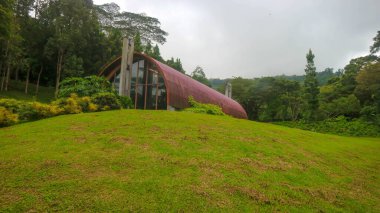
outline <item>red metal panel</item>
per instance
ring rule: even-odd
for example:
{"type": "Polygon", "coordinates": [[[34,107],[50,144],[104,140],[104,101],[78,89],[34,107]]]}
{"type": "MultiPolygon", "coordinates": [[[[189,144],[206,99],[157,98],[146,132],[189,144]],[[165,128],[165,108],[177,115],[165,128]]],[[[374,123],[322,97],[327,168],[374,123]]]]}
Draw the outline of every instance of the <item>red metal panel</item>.
{"type": "MultiPolygon", "coordinates": [[[[188,98],[189,96],[193,96],[196,101],[203,103],[208,103],[217,105],[222,108],[223,112],[234,117],[247,119],[247,115],[243,107],[238,103],[232,99],[203,84],[176,70],[144,54],[136,53],[134,54],[144,58],[148,61],[156,65],[159,72],[161,72],[163,75],[167,92],[167,104],[173,107],[181,109],[184,108],[189,107],[188,98]]],[[[116,59],[110,64],[104,68],[101,72],[102,76],[103,75],[111,76],[107,72],[107,67],[115,67],[114,63],[120,63],[120,59],[116,59]]]]}

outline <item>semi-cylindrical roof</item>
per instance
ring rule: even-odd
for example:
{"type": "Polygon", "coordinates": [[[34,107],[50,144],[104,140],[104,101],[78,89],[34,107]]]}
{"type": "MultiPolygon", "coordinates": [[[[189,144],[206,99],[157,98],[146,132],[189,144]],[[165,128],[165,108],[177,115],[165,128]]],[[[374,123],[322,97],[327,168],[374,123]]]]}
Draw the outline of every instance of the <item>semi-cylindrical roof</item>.
{"type": "MultiPolygon", "coordinates": [[[[133,54],[143,58],[147,61],[156,65],[158,71],[163,75],[167,92],[167,105],[180,109],[189,107],[188,99],[191,95],[197,102],[206,103],[217,105],[222,108],[223,112],[234,117],[247,119],[247,115],[243,107],[239,103],[232,99],[203,84],[180,72],[144,54],[138,53],[133,54]]],[[[99,74],[110,79],[116,71],[120,70],[121,56],[109,64],[104,67],[104,68],[99,74]]]]}

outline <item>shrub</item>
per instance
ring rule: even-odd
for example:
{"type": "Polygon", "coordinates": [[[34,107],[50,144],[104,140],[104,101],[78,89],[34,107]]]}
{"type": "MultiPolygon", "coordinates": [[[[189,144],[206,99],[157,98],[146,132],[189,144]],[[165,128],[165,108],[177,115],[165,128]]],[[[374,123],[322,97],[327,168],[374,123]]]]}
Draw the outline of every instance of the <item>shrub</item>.
{"type": "Polygon", "coordinates": [[[109,92],[105,93],[98,93],[91,97],[92,102],[97,105],[98,105],[98,109],[102,110],[119,109],[122,107],[121,103],[118,96],[114,93],[110,93],[109,92]]]}
{"type": "Polygon", "coordinates": [[[18,118],[22,121],[28,121],[55,116],[62,113],[62,109],[56,106],[53,106],[48,104],[44,104],[37,102],[29,102],[21,101],[13,99],[0,99],[0,106],[3,107],[11,112],[15,114],[18,114],[18,118]]]}
{"type": "Polygon", "coordinates": [[[26,120],[36,120],[51,117],[56,116],[62,113],[63,111],[63,109],[59,108],[60,107],[54,105],[44,104],[37,102],[31,102],[28,111],[29,109],[28,117],[26,117],[26,120]]]}
{"type": "Polygon", "coordinates": [[[71,97],[65,98],[61,98],[53,102],[52,104],[64,110],[64,114],[75,114],[83,112],[82,107],[80,104],[80,98],[74,93],[69,96],[71,97]]]}
{"type": "Polygon", "coordinates": [[[120,102],[122,107],[126,109],[131,108],[133,107],[133,103],[130,97],[124,96],[118,96],[120,102]]]}
{"type": "Polygon", "coordinates": [[[93,112],[98,110],[98,106],[95,104],[91,98],[86,96],[84,97],[78,97],[78,95],[73,93],[67,98],[61,98],[54,102],[52,104],[62,109],[63,109],[64,113],[67,114],[75,114],[85,112],[93,112]]]}
{"type": "Polygon", "coordinates": [[[194,99],[191,95],[188,100],[191,107],[189,108],[184,109],[183,111],[187,111],[190,112],[207,114],[218,115],[225,115],[222,110],[222,108],[216,105],[210,104],[206,104],[200,103],[194,100],[194,99]]]}
{"type": "Polygon", "coordinates": [[[362,119],[366,121],[374,123],[380,126],[380,116],[378,113],[377,115],[377,110],[376,106],[365,106],[361,109],[360,114],[362,119]]]}
{"type": "Polygon", "coordinates": [[[82,109],[83,112],[94,112],[98,110],[98,106],[97,105],[93,103],[91,98],[87,96],[79,98],[77,100],[82,109]]]}
{"type": "Polygon", "coordinates": [[[8,110],[9,110],[14,113],[15,112],[19,111],[19,110],[22,106],[24,102],[16,100],[17,99],[0,99],[0,106],[6,108],[8,110]]]}
{"type": "Polygon", "coordinates": [[[8,126],[14,124],[18,122],[18,115],[13,113],[9,110],[8,110],[4,107],[0,107],[0,127],[3,126],[8,126]]]}
{"type": "Polygon", "coordinates": [[[93,76],[89,76],[87,77],[82,78],[76,77],[68,78],[64,80],[61,82],[58,97],[62,98],[63,97],[69,97],[74,93],[78,95],[80,97],[88,96],[92,96],[98,93],[110,92],[111,93],[116,93],[115,89],[109,81],[103,77],[93,76]]]}
{"type": "Polygon", "coordinates": [[[339,117],[331,119],[327,119],[322,121],[312,122],[301,121],[293,122],[277,122],[277,124],[292,127],[313,131],[315,132],[328,133],[347,136],[363,136],[376,137],[380,136],[380,127],[372,123],[359,119],[350,120],[343,116],[339,116],[339,117]]]}

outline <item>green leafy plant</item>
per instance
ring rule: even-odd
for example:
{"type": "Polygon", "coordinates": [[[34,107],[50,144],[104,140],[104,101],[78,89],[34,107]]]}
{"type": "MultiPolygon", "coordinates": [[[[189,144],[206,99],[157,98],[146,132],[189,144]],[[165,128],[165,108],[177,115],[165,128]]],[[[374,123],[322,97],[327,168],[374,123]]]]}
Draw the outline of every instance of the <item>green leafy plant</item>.
{"type": "Polygon", "coordinates": [[[122,108],[129,109],[127,108],[131,108],[133,107],[133,103],[131,98],[126,96],[118,96],[118,98],[121,104],[122,108]]]}
{"type": "Polygon", "coordinates": [[[320,121],[310,122],[303,120],[295,122],[276,122],[276,124],[296,128],[317,132],[324,133],[328,133],[347,136],[359,136],[376,137],[380,136],[380,127],[370,122],[365,121],[361,119],[356,119],[350,120],[343,116],[338,116],[337,118],[333,118],[320,121]]]}
{"type": "Polygon", "coordinates": [[[3,107],[0,107],[0,127],[5,126],[11,125],[17,123],[18,121],[18,115],[13,113],[9,110],[3,107]]]}
{"type": "Polygon", "coordinates": [[[85,112],[91,112],[98,111],[99,107],[93,102],[92,98],[91,98],[87,96],[83,97],[79,97],[77,94],[73,93],[67,98],[61,98],[56,101],[55,100],[52,104],[57,106],[60,108],[62,108],[65,114],[75,114],[85,112]]]}
{"type": "Polygon", "coordinates": [[[225,115],[225,114],[222,110],[222,108],[216,105],[210,104],[205,104],[197,102],[191,95],[188,99],[188,101],[191,107],[189,108],[184,109],[183,111],[198,113],[208,114],[217,115],[225,115]]]}
{"type": "Polygon", "coordinates": [[[107,92],[116,94],[116,92],[114,88],[108,80],[103,77],[93,76],[90,76],[82,78],[76,77],[68,78],[61,82],[58,97],[62,98],[63,97],[70,97],[70,95],[74,93],[78,95],[80,97],[88,96],[92,96],[96,94],[101,93],[107,92]]]}
{"type": "Polygon", "coordinates": [[[91,97],[92,101],[97,105],[98,105],[99,109],[102,110],[118,109],[122,108],[122,104],[119,99],[119,98],[116,94],[107,92],[103,93],[99,93],[91,97]]]}
{"type": "Polygon", "coordinates": [[[44,104],[39,102],[31,102],[21,101],[13,99],[0,99],[0,107],[3,107],[12,113],[17,114],[20,121],[28,121],[37,120],[39,119],[46,118],[62,114],[63,110],[57,106],[48,104],[44,104]]]}

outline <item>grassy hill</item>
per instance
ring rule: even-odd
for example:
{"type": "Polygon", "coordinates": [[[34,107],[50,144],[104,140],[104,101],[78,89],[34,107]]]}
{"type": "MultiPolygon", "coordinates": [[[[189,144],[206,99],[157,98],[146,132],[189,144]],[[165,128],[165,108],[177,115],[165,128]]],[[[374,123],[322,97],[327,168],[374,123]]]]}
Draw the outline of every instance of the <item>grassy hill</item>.
{"type": "Polygon", "coordinates": [[[36,97],[36,84],[30,83],[28,89],[28,94],[25,94],[25,82],[11,80],[8,90],[9,91],[0,91],[0,98],[12,98],[20,100],[35,101],[37,101],[45,103],[49,103],[50,101],[54,100],[54,91],[55,91],[54,87],[48,87],[40,86],[38,95],[36,97]]]}
{"type": "Polygon", "coordinates": [[[210,211],[214,210],[235,211],[329,211],[380,212],[380,138],[354,138],[320,134],[279,126],[235,119],[223,116],[214,116],[181,112],[124,110],[73,115],[67,115],[0,129],[0,211],[68,211],[68,212],[129,210],[134,211],[210,211]]]}

